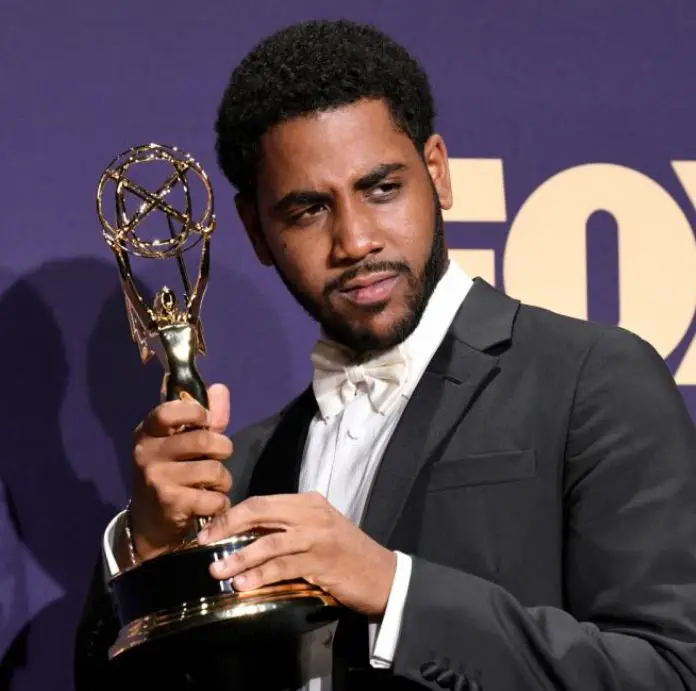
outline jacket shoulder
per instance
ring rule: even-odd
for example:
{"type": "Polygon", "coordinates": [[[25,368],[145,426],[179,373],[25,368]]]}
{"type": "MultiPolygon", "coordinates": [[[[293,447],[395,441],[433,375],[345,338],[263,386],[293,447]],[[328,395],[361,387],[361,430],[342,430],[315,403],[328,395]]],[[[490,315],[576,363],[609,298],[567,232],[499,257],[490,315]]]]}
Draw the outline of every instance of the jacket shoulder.
{"type": "Polygon", "coordinates": [[[521,303],[515,325],[515,336],[522,340],[533,340],[537,343],[547,343],[549,347],[556,349],[562,347],[570,348],[573,352],[587,351],[600,342],[604,344],[614,344],[620,348],[653,348],[648,342],[635,333],[619,326],[569,316],[541,307],[521,303]]]}

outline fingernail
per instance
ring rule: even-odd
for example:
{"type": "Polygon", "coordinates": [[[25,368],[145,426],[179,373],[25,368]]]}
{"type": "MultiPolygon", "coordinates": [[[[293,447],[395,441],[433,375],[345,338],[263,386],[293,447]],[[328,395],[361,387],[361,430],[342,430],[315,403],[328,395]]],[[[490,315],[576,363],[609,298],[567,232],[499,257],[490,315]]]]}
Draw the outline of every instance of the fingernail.
{"type": "Polygon", "coordinates": [[[209,538],[210,532],[208,528],[203,528],[198,534],[197,539],[199,543],[205,543],[207,542],[209,538]]]}
{"type": "Polygon", "coordinates": [[[243,587],[248,581],[247,575],[241,574],[233,578],[233,582],[235,586],[243,587]]]}

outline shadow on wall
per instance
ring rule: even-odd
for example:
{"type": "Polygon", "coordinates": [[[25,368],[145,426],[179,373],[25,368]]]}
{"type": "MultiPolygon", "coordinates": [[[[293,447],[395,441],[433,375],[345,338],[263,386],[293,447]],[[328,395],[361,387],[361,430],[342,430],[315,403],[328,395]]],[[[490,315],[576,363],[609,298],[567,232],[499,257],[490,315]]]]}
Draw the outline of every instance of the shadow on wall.
{"type": "MultiPolygon", "coordinates": [[[[0,298],[0,324],[6,337],[0,340],[0,359],[5,397],[0,423],[1,454],[0,459],[0,522],[0,537],[4,538],[0,558],[0,690],[73,689],[72,671],[74,634],[105,526],[118,509],[111,483],[129,484],[131,436],[134,426],[158,400],[162,371],[154,362],[143,368],[130,337],[114,264],[103,261],[79,259],[50,263],[18,279],[0,274],[0,286],[10,284],[0,298]],[[21,554],[29,555],[33,569],[26,568],[21,554]],[[9,549],[5,534],[13,536],[13,549],[9,549]],[[13,613],[5,605],[11,601],[13,613]]],[[[209,354],[205,368],[238,392],[234,408],[253,408],[255,415],[269,414],[289,399],[293,389],[287,343],[273,308],[252,285],[223,269],[216,269],[204,310],[209,354]],[[241,310],[238,320],[231,316],[241,310]]]]}
{"type": "MultiPolygon", "coordinates": [[[[2,661],[2,685],[10,689],[72,688],[72,636],[90,574],[98,553],[100,533],[116,508],[100,492],[99,482],[86,471],[90,460],[109,450],[105,443],[95,445],[89,434],[94,423],[85,404],[86,397],[74,388],[81,383],[84,343],[92,327],[94,310],[114,283],[114,268],[104,262],[84,259],[46,264],[15,281],[0,298],[0,323],[11,338],[0,341],[0,362],[5,363],[3,376],[7,414],[0,416],[0,437],[3,441],[0,474],[13,515],[15,532],[36,566],[35,572],[20,571],[28,601],[39,600],[50,582],[59,597],[43,598],[47,605],[37,611],[25,609],[23,627],[2,661]],[[67,452],[66,439],[72,440],[73,451],[67,452]],[[79,448],[80,441],[90,441],[89,448],[79,448]]],[[[132,417],[128,401],[124,401],[122,421],[132,417]]],[[[127,359],[127,340],[122,347],[122,359],[127,359]]],[[[139,392],[135,381],[133,401],[138,399],[139,392]]],[[[99,464],[95,461],[92,475],[99,471],[99,464]]],[[[108,473],[109,483],[116,476],[108,473]]]]}

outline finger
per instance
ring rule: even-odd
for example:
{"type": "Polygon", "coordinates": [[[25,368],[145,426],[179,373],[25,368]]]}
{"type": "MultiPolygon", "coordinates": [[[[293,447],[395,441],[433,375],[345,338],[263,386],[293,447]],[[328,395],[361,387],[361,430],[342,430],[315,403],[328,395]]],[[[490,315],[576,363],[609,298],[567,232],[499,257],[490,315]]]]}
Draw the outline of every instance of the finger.
{"type": "Polygon", "coordinates": [[[195,400],[176,400],[163,403],[153,409],[136,429],[135,435],[138,440],[141,436],[162,437],[169,436],[182,426],[201,427],[207,427],[209,423],[209,412],[195,400]]]}
{"type": "MultiPolygon", "coordinates": [[[[233,586],[240,591],[246,591],[281,582],[303,578],[311,582],[309,577],[312,560],[310,556],[305,553],[299,553],[277,557],[237,575],[233,579],[233,586]]],[[[218,574],[213,574],[216,579],[218,574]]]]}
{"type": "Polygon", "coordinates": [[[220,492],[181,486],[175,484],[162,482],[153,487],[157,502],[167,522],[175,526],[183,527],[193,518],[197,516],[204,517],[214,516],[227,510],[230,504],[229,496],[220,492]]]}
{"type": "Polygon", "coordinates": [[[279,557],[306,552],[310,545],[306,535],[301,531],[279,531],[260,537],[246,547],[229,555],[224,559],[213,564],[211,573],[217,578],[231,578],[279,557]]]}
{"type": "Polygon", "coordinates": [[[273,529],[286,529],[306,520],[307,509],[301,495],[284,495],[260,496],[250,497],[232,507],[229,511],[209,523],[197,536],[200,543],[214,542],[257,527],[263,527],[273,529]]]}
{"type": "Polygon", "coordinates": [[[183,486],[211,490],[227,494],[232,487],[233,481],[231,473],[220,461],[208,459],[168,464],[168,481],[183,486]]]}
{"type": "Polygon", "coordinates": [[[229,509],[230,503],[229,497],[225,494],[220,492],[197,489],[184,488],[184,492],[186,496],[186,500],[189,511],[188,512],[189,517],[211,517],[223,513],[229,509]]]}
{"type": "Polygon", "coordinates": [[[230,418],[230,393],[228,388],[223,384],[218,383],[212,385],[208,390],[210,421],[209,426],[213,431],[222,432],[227,428],[230,418]]]}
{"type": "Polygon", "coordinates": [[[231,440],[225,436],[206,429],[194,429],[164,439],[159,446],[158,453],[161,459],[175,461],[182,461],[207,458],[220,461],[228,459],[231,455],[233,449],[231,440]]]}

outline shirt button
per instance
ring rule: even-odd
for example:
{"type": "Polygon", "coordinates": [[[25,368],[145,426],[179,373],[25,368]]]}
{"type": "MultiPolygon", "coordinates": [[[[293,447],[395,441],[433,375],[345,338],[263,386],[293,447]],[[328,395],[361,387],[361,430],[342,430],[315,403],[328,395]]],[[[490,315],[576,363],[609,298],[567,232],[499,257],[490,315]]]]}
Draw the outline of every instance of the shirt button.
{"type": "Polygon", "coordinates": [[[358,430],[353,428],[349,428],[347,431],[348,436],[352,439],[355,440],[359,439],[360,435],[358,430]]]}

